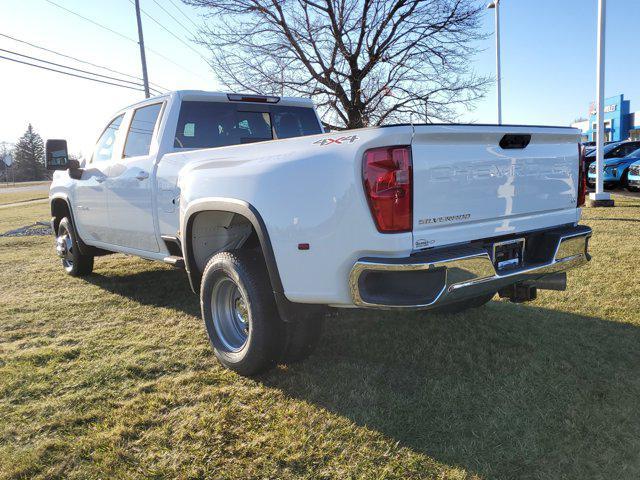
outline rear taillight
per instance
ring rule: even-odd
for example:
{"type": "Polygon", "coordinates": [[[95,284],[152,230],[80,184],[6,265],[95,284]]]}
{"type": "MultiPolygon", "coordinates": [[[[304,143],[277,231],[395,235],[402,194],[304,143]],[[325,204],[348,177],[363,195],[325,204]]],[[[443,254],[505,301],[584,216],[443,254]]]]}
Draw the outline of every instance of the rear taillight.
{"type": "Polygon", "coordinates": [[[578,186],[577,207],[581,207],[585,204],[586,196],[586,187],[587,189],[586,180],[587,173],[586,170],[586,165],[585,150],[584,145],[578,144],[578,167],[579,171],[578,182],[578,186]]]}
{"type": "Polygon", "coordinates": [[[412,166],[410,146],[395,146],[370,149],[364,153],[363,162],[363,178],[365,190],[370,209],[378,230],[383,233],[394,233],[412,231],[412,166]]]}

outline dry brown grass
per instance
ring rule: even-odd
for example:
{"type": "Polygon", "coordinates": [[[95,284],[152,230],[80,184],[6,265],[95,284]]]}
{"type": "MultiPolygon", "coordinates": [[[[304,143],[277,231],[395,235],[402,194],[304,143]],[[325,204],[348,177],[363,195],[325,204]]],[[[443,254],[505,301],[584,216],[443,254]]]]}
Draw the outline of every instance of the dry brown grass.
{"type": "Polygon", "coordinates": [[[0,189],[0,206],[14,203],[25,202],[33,200],[44,199],[48,198],[48,190],[36,191],[24,191],[5,193],[0,189]]]}

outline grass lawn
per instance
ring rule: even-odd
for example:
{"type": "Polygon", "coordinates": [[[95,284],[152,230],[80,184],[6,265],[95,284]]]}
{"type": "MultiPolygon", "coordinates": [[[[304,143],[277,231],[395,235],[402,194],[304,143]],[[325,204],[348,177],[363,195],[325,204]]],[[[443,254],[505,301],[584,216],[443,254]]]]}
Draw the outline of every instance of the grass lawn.
{"type": "MultiPolygon", "coordinates": [[[[538,301],[519,305],[497,301],[470,313],[448,316],[413,313],[346,312],[329,321],[320,349],[307,362],[288,368],[282,367],[251,381],[221,368],[212,354],[199,317],[198,298],[190,292],[185,273],[162,265],[120,255],[96,259],[95,273],[84,280],[66,277],[54,256],[51,237],[0,238],[0,478],[270,478],[399,478],[638,479],[640,470],[640,200],[617,198],[615,209],[585,209],[584,222],[594,228],[591,250],[594,258],[588,266],[570,273],[568,292],[541,292],[538,301]]],[[[0,210],[0,233],[50,217],[46,203],[0,210]]]]}
{"type": "Polygon", "coordinates": [[[15,192],[5,193],[0,190],[0,206],[15,203],[48,198],[49,190],[37,191],[15,192]]]}

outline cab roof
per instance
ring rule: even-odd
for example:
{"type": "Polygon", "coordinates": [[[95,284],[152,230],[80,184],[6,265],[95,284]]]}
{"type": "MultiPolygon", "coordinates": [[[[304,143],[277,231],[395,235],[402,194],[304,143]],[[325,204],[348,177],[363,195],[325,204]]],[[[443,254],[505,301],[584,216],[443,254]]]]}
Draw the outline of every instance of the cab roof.
{"type": "Polygon", "coordinates": [[[141,106],[147,104],[170,98],[180,101],[209,101],[229,103],[265,103],[289,106],[314,107],[312,100],[307,98],[289,97],[282,97],[271,95],[261,95],[250,93],[243,93],[221,92],[197,90],[175,90],[164,94],[151,97],[135,103],[120,110],[122,111],[141,106]]]}

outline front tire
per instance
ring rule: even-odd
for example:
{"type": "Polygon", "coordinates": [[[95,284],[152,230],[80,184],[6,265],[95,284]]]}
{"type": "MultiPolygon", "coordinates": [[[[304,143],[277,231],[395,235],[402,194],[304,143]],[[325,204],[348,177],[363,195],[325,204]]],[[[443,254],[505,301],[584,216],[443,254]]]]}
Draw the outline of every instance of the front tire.
{"type": "Polygon", "coordinates": [[[628,189],[628,173],[629,173],[628,169],[623,172],[623,173],[620,180],[620,187],[623,189],[628,189]]]}
{"type": "Polygon", "coordinates": [[[237,250],[215,254],[208,262],[203,273],[200,297],[202,315],[210,342],[219,361],[226,367],[244,376],[250,376],[273,368],[282,355],[284,346],[283,324],[278,314],[263,258],[259,254],[249,251],[237,250]]]}
{"type": "Polygon", "coordinates": [[[94,264],[94,257],[89,255],[82,254],[78,246],[78,239],[73,228],[69,217],[64,217],[59,224],[56,239],[56,253],[61,259],[63,267],[68,275],[79,277],[88,275],[92,272],[94,264]]]}

